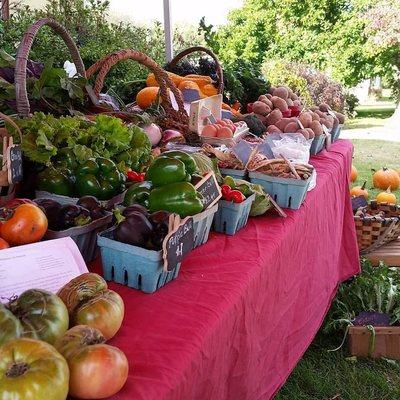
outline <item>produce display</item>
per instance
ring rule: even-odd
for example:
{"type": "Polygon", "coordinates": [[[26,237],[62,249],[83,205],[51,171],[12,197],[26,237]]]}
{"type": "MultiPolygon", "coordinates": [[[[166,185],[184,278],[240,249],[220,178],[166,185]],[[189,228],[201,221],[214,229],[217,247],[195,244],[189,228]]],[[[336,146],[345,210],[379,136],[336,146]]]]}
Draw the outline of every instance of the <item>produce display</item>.
{"type": "Polygon", "coordinates": [[[219,169],[220,168],[239,170],[244,170],[245,166],[242,161],[238,159],[236,155],[231,151],[222,151],[211,146],[206,144],[201,148],[206,154],[215,156],[217,160],[219,169]]]}
{"type": "Polygon", "coordinates": [[[229,119],[222,119],[216,121],[216,123],[209,124],[204,126],[203,130],[201,132],[201,136],[205,137],[218,138],[232,138],[238,128],[242,128],[246,126],[245,122],[241,121],[235,123],[229,119]]]}

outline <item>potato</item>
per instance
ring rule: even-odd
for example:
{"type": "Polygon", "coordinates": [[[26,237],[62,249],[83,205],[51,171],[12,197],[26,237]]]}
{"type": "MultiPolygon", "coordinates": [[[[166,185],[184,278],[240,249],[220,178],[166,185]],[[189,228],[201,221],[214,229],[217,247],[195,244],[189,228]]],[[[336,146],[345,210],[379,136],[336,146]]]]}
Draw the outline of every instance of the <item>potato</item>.
{"type": "Polygon", "coordinates": [[[253,103],[253,105],[252,109],[255,114],[263,115],[264,116],[268,115],[271,111],[270,107],[267,106],[264,102],[260,101],[257,101],[253,103]]]}
{"type": "Polygon", "coordinates": [[[312,121],[313,120],[319,121],[320,119],[320,117],[317,113],[313,112],[311,113],[312,117],[312,121]]]}
{"type": "Polygon", "coordinates": [[[273,94],[267,93],[266,96],[269,100],[271,100],[273,96],[271,95],[273,94]]]}
{"type": "Polygon", "coordinates": [[[267,129],[267,133],[282,133],[282,132],[279,128],[274,125],[269,125],[267,129]]]}
{"type": "Polygon", "coordinates": [[[298,132],[296,133],[299,133],[303,135],[306,139],[309,139],[309,132],[305,129],[300,129],[296,131],[298,132]]]}
{"type": "Polygon", "coordinates": [[[268,99],[266,95],[260,95],[258,99],[258,101],[263,101],[267,99],[268,99]]]}
{"type": "Polygon", "coordinates": [[[328,105],[324,103],[323,103],[319,105],[319,110],[323,112],[328,112],[329,108],[330,109],[329,105],[328,105]]]}
{"type": "Polygon", "coordinates": [[[288,98],[288,89],[286,87],[282,86],[281,86],[277,88],[272,92],[273,96],[276,96],[281,98],[285,100],[288,98]]]}
{"type": "Polygon", "coordinates": [[[273,105],[270,99],[269,100],[266,96],[262,95],[263,96],[260,96],[258,101],[260,101],[267,105],[271,110],[273,109],[273,105]]]}
{"type": "Polygon", "coordinates": [[[339,126],[339,121],[337,117],[332,118],[334,119],[333,125],[335,128],[338,124],[339,126]]]}
{"type": "Polygon", "coordinates": [[[300,107],[301,105],[301,104],[300,100],[296,99],[294,100],[293,101],[293,105],[296,106],[300,107]]]}
{"type": "Polygon", "coordinates": [[[267,117],[267,125],[275,125],[278,121],[282,119],[282,112],[278,109],[274,109],[267,117]]]}
{"type": "Polygon", "coordinates": [[[292,122],[290,118],[282,118],[282,119],[275,123],[275,127],[276,126],[282,131],[284,131],[285,127],[291,122],[292,122]]]}
{"type": "Polygon", "coordinates": [[[314,131],[310,128],[306,128],[305,130],[307,131],[309,135],[309,139],[313,139],[315,136],[315,135],[314,131]]]}
{"type": "Polygon", "coordinates": [[[326,114],[319,110],[316,110],[315,112],[320,118],[325,119],[326,114]]]}
{"type": "Polygon", "coordinates": [[[273,96],[271,100],[274,106],[274,108],[278,108],[280,111],[284,111],[288,110],[288,106],[285,100],[279,97],[275,96],[273,96]]]}
{"type": "Polygon", "coordinates": [[[293,133],[297,131],[299,127],[299,125],[298,124],[294,122],[289,122],[291,123],[287,124],[284,130],[285,133],[293,133]]]}
{"type": "Polygon", "coordinates": [[[321,125],[325,125],[328,129],[328,130],[332,129],[333,125],[333,123],[327,119],[325,118],[326,119],[321,119],[320,122],[321,125]]]}
{"type": "Polygon", "coordinates": [[[309,127],[312,121],[312,116],[310,112],[304,112],[300,114],[299,119],[302,124],[304,127],[305,128],[309,127]]]}
{"type": "Polygon", "coordinates": [[[313,106],[309,108],[309,110],[315,112],[316,110],[320,110],[319,109],[317,106],[313,106]]]}
{"type": "Polygon", "coordinates": [[[341,113],[337,112],[335,112],[335,114],[340,124],[344,124],[345,120],[345,115],[341,113]]]}
{"type": "Polygon", "coordinates": [[[293,100],[294,101],[299,100],[299,98],[295,93],[291,93],[290,97],[292,101],[293,100]]]}
{"type": "Polygon", "coordinates": [[[325,118],[326,119],[332,123],[333,125],[334,121],[334,117],[332,115],[328,114],[325,118]]]}
{"type": "Polygon", "coordinates": [[[277,87],[271,86],[268,91],[268,93],[272,95],[272,94],[276,88],[277,87]]]}
{"type": "Polygon", "coordinates": [[[315,136],[320,136],[323,132],[322,126],[320,122],[318,121],[312,121],[310,125],[310,127],[313,131],[315,134],[315,136]]]}
{"type": "MultiPolygon", "coordinates": [[[[254,116],[255,114],[266,127],[267,125],[267,117],[265,116],[254,112],[254,116]]],[[[253,109],[254,111],[254,108],[253,109]]]]}
{"type": "Polygon", "coordinates": [[[293,100],[289,97],[290,98],[286,99],[287,105],[289,106],[293,106],[293,100]]]}

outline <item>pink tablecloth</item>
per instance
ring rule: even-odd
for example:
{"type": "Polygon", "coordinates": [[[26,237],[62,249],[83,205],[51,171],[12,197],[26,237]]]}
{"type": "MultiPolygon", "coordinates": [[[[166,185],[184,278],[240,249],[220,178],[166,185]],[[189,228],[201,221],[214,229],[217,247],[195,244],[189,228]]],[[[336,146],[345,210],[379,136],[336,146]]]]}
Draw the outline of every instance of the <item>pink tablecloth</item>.
{"type": "Polygon", "coordinates": [[[340,282],[359,272],[359,261],[353,220],[348,191],[348,175],[351,163],[352,147],[346,140],[334,143],[330,152],[323,152],[311,160],[318,172],[317,187],[309,193],[303,206],[298,211],[289,211],[287,219],[271,216],[250,219],[248,225],[233,237],[212,233],[208,243],[194,250],[184,261],[179,277],[151,296],[117,284],[109,284],[122,295],[127,308],[123,327],[112,342],[126,353],[130,363],[130,374],[125,388],[112,399],[119,400],[251,400],[270,399],[285,381],[309,345],[319,328],[340,282]]]}

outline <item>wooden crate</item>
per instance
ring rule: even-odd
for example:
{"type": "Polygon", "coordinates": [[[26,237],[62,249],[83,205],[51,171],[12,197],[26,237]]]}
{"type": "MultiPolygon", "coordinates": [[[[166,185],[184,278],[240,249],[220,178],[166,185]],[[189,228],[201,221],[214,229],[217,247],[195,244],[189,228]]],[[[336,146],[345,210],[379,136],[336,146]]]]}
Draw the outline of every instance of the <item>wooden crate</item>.
{"type": "Polygon", "coordinates": [[[396,240],[391,242],[390,242],[374,251],[365,255],[365,259],[366,258],[371,261],[372,265],[378,266],[380,261],[383,261],[387,265],[391,267],[400,267],[400,238],[396,240]]]}
{"type": "Polygon", "coordinates": [[[370,355],[370,345],[373,333],[365,327],[359,326],[351,326],[349,329],[349,350],[351,355],[361,357],[365,357],[378,358],[383,357],[393,359],[400,360],[400,327],[375,327],[375,345],[370,355]]]}

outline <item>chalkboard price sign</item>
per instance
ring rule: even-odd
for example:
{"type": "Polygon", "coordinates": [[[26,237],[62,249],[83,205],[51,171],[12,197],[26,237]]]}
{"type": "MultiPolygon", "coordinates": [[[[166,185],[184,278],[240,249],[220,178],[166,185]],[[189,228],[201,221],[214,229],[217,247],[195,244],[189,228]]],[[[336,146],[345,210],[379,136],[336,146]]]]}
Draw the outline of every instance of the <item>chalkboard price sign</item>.
{"type": "Polygon", "coordinates": [[[194,239],[193,218],[187,217],[176,226],[172,228],[164,240],[163,245],[164,271],[170,271],[176,267],[181,262],[185,255],[193,249],[194,243],[194,239]]]}
{"type": "Polygon", "coordinates": [[[206,174],[203,179],[198,182],[195,186],[196,190],[202,195],[202,200],[204,208],[205,209],[212,207],[222,196],[220,186],[219,186],[214,173],[210,172],[210,173],[206,174]]]}
{"type": "Polygon", "coordinates": [[[13,145],[8,148],[7,162],[8,166],[8,179],[10,184],[15,184],[13,183],[21,182],[23,178],[22,155],[21,147],[18,145],[13,145]]]}

